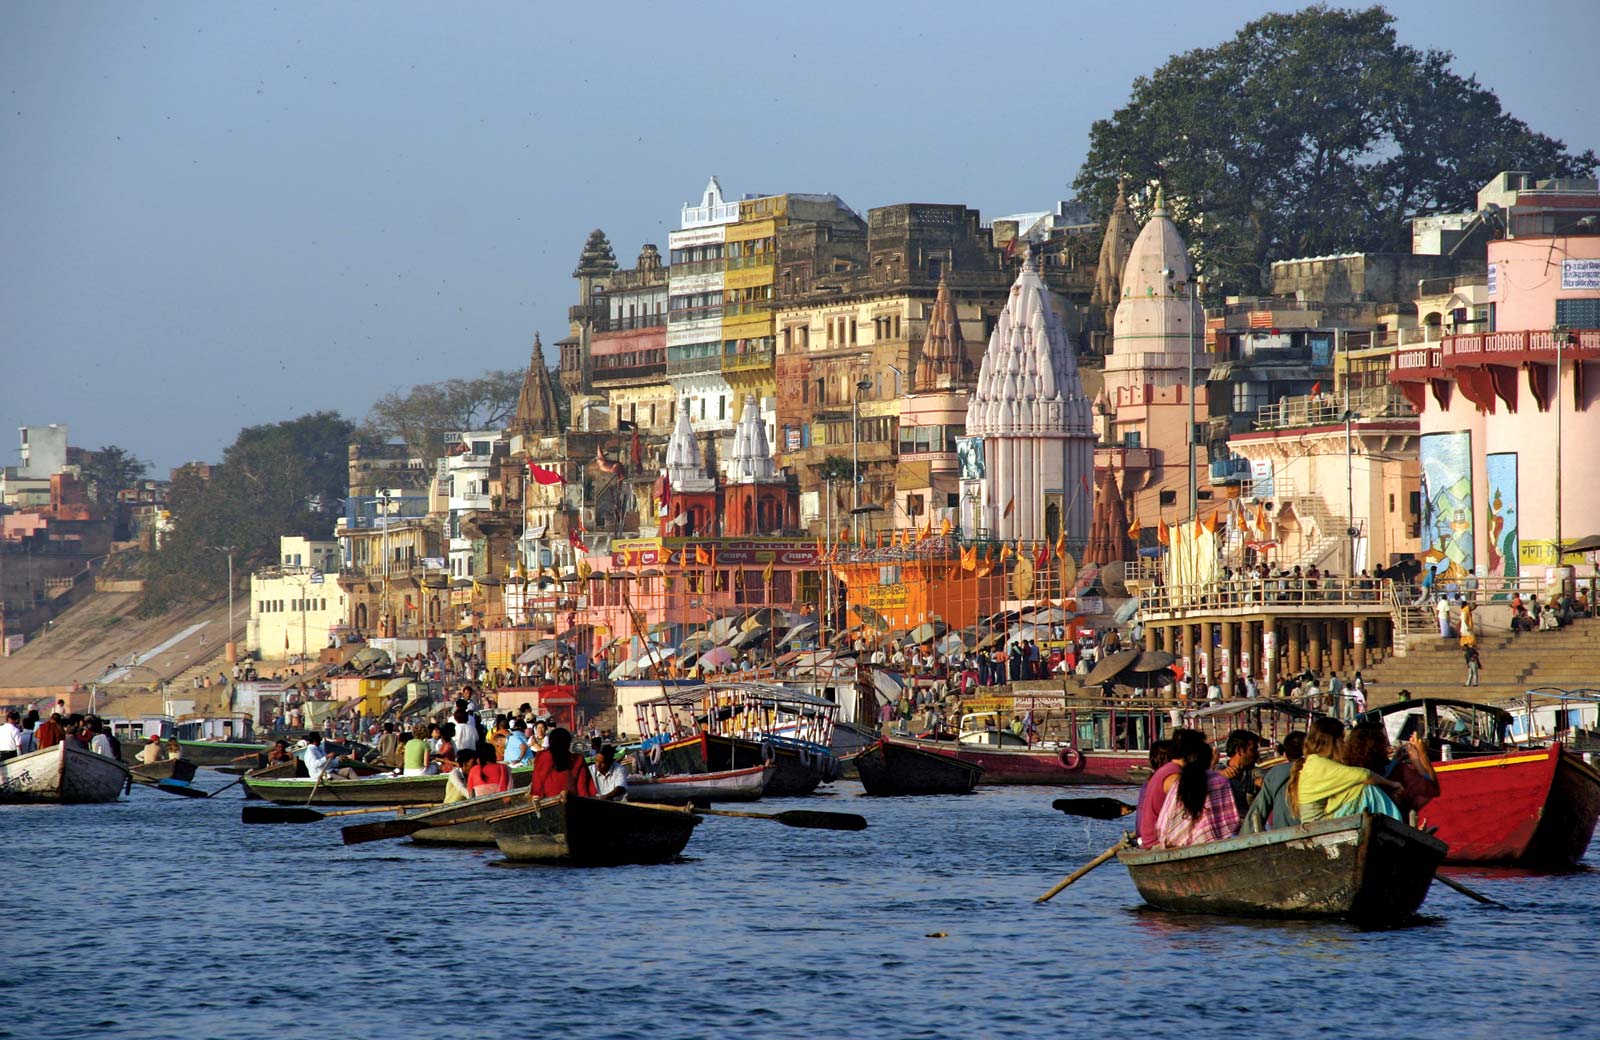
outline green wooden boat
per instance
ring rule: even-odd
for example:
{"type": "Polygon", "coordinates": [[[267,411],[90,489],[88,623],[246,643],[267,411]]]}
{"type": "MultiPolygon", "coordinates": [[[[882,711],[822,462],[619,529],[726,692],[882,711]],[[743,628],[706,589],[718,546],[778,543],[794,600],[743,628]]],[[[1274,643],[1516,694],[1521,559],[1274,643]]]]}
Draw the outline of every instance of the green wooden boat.
{"type": "MultiPolygon", "coordinates": [[[[284,805],[355,805],[438,806],[444,801],[447,783],[446,775],[416,776],[395,776],[391,774],[381,774],[358,779],[330,777],[315,782],[308,777],[266,777],[247,775],[242,782],[249,793],[258,798],[284,805]]],[[[527,788],[531,777],[532,767],[512,769],[512,788],[527,788]]]]}

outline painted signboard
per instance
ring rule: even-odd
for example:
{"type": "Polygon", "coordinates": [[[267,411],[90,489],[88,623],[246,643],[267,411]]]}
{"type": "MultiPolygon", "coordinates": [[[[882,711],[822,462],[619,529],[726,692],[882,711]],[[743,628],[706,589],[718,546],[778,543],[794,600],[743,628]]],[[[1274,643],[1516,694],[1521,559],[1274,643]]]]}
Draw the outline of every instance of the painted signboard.
{"type": "Polygon", "coordinates": [[[1422,559],[1425,564],[1437,568],[1439,578],[1448,582],[1460,581],[1474,573],[1473,513],[1470,436],[1468,430],[1425,434],[1420,439],[1420,457],[1423,473],[1422,559]]]}
{"type": "Polygon", "coordinates": [[[1488,509],[1486,518],[1487,532],[1486,544],[1488,553],[1487,576],[1491,578],[1515,579],[1518,575],[1520,562],[1518,516],[1518,454],[1513,452],[1486,455],[1486,466],[1488,509]]]}

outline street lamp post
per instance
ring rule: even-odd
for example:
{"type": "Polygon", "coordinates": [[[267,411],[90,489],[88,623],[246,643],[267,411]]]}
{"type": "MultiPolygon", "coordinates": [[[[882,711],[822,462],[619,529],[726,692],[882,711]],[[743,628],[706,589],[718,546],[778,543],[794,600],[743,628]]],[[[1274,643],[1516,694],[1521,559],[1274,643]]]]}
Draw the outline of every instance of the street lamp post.
{"type": "Polygon", "coordinates": [[[237,550],[235,546],[211,546],[213,550],[225,553],[227,558],[228,578],[228,617],[229,621],[227,639],[228,644],[232,645],[235,628],[234,601],[234,582],[233,559],[234,554],[237,550]]]}
{"type": "Polygon", "coordinates": [[[1198,515],[1198,494],[1195,470],[1196,460],[1196,430],[1195,373],[1197,332],[1194,314],[1198,302],[1199,276],[1192,273],[1189,282],[1189,322],[1190,326],[1187,379],[1188,415],[1188,439],[1189,515],[1191,519],[1198,515]]]}

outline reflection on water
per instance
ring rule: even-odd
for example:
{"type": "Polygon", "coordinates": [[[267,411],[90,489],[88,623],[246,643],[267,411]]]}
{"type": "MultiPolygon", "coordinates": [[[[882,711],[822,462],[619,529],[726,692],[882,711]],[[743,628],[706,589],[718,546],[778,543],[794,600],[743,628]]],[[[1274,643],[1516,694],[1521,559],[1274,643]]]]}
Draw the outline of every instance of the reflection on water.
{"type": "Polygon", "coordinates": [[[1589,980],[1568,968],[1590,958],[1600,875],[1591,871],[1555,878],[1470,870],[1458,876],[1518,911],[1494,910],[1436,885],[1417,926],[1367,933],[1346,925],[1172,916],[1143,908],[1123,869],[1110,862],[1042,906],[1036,896],[1118,839],[1125,826],[1066,817],[1049,807],[1059,789],[1006,788],[946,799],[865,799],[848,783],[830,797],[806,805],[865,814],[872,828],[859,834],[786,828],[766,821],[711,818],[698,828],[682,862],[644,868],[495,870],[496,851],[420,847],[402,841],[343,847],[336,823],[243,827],[235,797],[187,801],[139,788],[121,805],[0,809],[5,869],[0,918],[8,923],[0,965],[0,1037],[415,1037],[436,1035],[674,1037],[965,1037],[1110,1035],[1193,1040],[1200,1028],[1269,1028],[1286,1036],[1416,1036],[1447,1021],[1452,1037],[1595,1036],[1589,980]],[[1454,1011],[1417,1017],[1414,1009],[1441,1000],[1454,1011]],[[1470,1009],[1449,1003],[1470,988],[1470,1009]]]}

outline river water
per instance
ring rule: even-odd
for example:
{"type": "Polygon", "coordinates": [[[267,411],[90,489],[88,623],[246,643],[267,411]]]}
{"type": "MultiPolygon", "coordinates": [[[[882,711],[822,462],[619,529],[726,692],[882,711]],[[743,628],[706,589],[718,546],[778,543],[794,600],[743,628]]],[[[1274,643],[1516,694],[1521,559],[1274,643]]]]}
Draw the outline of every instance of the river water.
{"type": "MultiPolygon", "coordinates": [[[[1120,824],[1067,818],[1049,808],[1060,789],[990,788],[965,797],[870,800],[848,782],[828,796],[754,806],[859,811],[872,822],[864,833],[797,830],[762,821],[709,818],[698,829],[682,863],[603,870],[492,868],[497,852],[422,848],[403,841],[343,847],[335,824],[242,826],[237,789],[209,801],[184,799],[138,787],[122,804],[0,808],[4,884],[0,888],[0,1037],[272,1038],[569,1037],[647,1038],[1136,1036],[1146,1039],[1257,1031],[1283,1037],[1600,1037],[1600,1005],[1593,983],[1600,872],[1548,877],[1477,871],[1455,875],[1514,909],[1485,908],[1436,884],[1416,926],[1366,933],[1341,924],[1257,923],[1146,911],[1121,866],[1108,863],[1043,906],[1031,900],[1118,838],[1120,824]]],[[[215,789],[226,778],[203,770],[198,782],[215,789]]]]}

